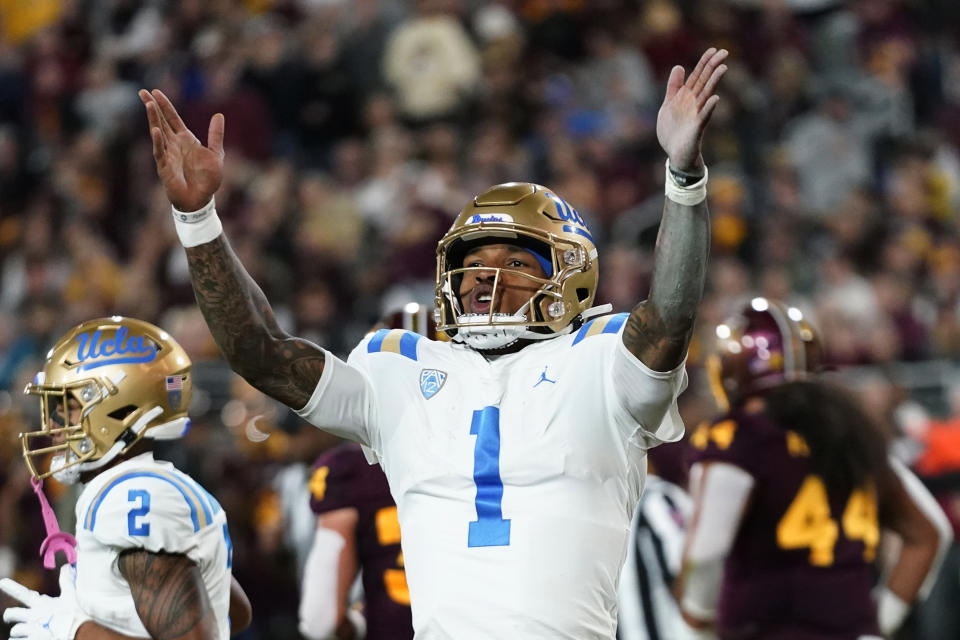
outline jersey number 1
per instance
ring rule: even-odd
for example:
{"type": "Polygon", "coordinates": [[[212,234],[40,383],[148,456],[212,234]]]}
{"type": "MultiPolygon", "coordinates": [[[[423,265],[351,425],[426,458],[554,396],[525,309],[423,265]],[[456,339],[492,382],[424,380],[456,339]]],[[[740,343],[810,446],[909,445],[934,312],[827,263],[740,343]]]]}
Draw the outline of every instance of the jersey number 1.
{"type": "Polygon", "coordinates": [[[469,433],[477,436],[474,454],[474,479],[477,489],[475,504],[478,519],[469,523],[468,538],[468,547],[508,546],[510,542],[510,520],[502,518],[502,499],[504,490],[499,468],[500,448],[499,407],[487,406],[481,410],[474,410],[469,433]]]}

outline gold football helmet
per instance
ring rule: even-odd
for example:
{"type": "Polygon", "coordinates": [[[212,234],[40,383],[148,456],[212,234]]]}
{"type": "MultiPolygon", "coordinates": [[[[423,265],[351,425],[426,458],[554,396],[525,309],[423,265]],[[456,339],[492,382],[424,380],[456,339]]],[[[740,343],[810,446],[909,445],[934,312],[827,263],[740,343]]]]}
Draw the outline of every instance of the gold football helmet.
{"type": "Polygon", "coordinates": [[[581,214],[546,187],[530,183],[512,182],[494,186],[477,196],[462,211],[439,243],[435,295],[437,327],[457,341],[466,342],[477,348],[498,348],[522,337],[536,339],[550,338],[569,332],[583,321],[585,312],[591,308],[598,281],[598,251],[581,214]],[[522,307],[512,313],[493,313],[475,314],[465,313],[459,294],[460,283],[469,271],[494,271],[493,299],[497,294],[502,272],[509,272],[532,281],[537,289],[522,307]],[[511,269],[480,267],[463,267],[463,259],[472,248],[493,242],[500,242],[528,249],[536,255],[546,274],[544,279],[511,269]]]}
{"type": "Polygon", "coordinates": [[[25,389],[25,393],[40,396],[42,421],[40,429],[20,434],[24,457],[33,476],[40,479],[53,475],[59,480],[69,483],[75,482],[81,472],[99,468],[126,452],[143,438],[170,439],[181,437],[189,427],[187,413],[192,391],[191,362],[185,351],[169,334],[150,323],[135,319],[115,316],[88,321],[68,331],[48,353],[43,369],[25,389]],[[51,453],[53,457],[47,471],[39,466],[51,453]]]}

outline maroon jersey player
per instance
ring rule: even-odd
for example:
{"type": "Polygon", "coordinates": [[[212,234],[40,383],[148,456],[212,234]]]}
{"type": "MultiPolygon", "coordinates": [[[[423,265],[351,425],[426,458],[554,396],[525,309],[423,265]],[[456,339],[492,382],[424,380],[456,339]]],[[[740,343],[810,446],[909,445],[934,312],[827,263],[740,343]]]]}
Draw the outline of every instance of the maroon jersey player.
{"type": "Polygon", "coordinates": [[[884,438],[845,391],[813,374],[819,366],[819,344],[815,332],[798,311],[771,300],[755,298],[738,317],[718,328],[718,353],[711,363],[712,387],[728,405],[726,413],[711,424],[700,425],[691,435],[692,461],[690,485],[695,504],[694,520],[686,548],[680,598],[685,619],[697,629],[714,628],[723,640],[850,640],[888,635],[899,626],[913,602],[930,588],[950,536],[943,513],[913,474],[887,455],[884,438]],[[886,582],[873,597],[877,551],[883,529],[893,531],[903,540],[886,582]]]}
{"type": "MultiPolygon", "coordinates": [[[[369,465],[360,445],[343,444],[323,454],[315,463],[310,479],[311,507],[317,517],[317,530],[304,572],[299,618],[301,633],[310,640],[333,638],[340,640],[364,636],[369,640],[402,640],[413,637],[410,603],[400,542],[400,531],[396,506],[390,493],[386,477],[379,465],[369,465]],[[361,570],[364,595],[363,612],[349,605],[349,593],[357,575],[361,570]]],[[[424,335],[434,340],[441,339],[428,308],[416,303],[410,303],[384,318],[376,328],[404,329],[424,335]]]]}
{"type": "Polygon", "coordinates": [[[396,505],[391,497],[385,475],[378,465],[369,465],[359,445],[351,444],[340,445],[320,456],[311,473],[311,508],[317,515],[317,534],[304,575],[300,615],[301,631],[308,638],[357,638],[358,627],[366,626],[366,638],[400,640],[413,637],[409,593],[404,572],[396,505]],[[350,609],[348,599],[350,588],[360,570],[364,594],[363,619],[358,611],[350,609]]]}

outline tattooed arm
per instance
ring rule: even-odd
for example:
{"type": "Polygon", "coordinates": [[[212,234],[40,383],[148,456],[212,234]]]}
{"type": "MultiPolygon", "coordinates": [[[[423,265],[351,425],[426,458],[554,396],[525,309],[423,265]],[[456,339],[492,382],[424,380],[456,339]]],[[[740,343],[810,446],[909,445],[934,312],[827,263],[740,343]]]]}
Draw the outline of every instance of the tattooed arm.
{"type": "Polygon", "coordinates": [[[153,640],[212,640],[218,637],[216,620],[199,568],[193,561],[181,554],[154,553],[136,549],[123,551],[118,558],[118,569],[129,584],[138,615],[153,640]]]}
{"type": "Polygon", "coordinates": [[[308,341],[288,335],[278,326],[272,310],[262,291],[245,270],[223,234],[211,242],[186,250],[193,286],[198,304],[217,343],[232,369],[261,391],[295,409],[299,409],[307,403],[319,380],[324,367],[324,351],[308,341]]]}
{"type": "MultiPolygon", "coordinates": [[[[140,550],[132,550],[121,555],[118,566],[131,585],[131,592],[141,596],[134,595],[135,604],[142,621],[154,639],[162,638],[203,639],[216,637],[216,626],[199,570],[193,562],[181,555],[154,554],[140,550]],[[165,606],[173,606],[178,601],[185,605],[186,615],[197,619],[196,610],[207,611],[200,616],[201,624],[196,624],[179,635],[157,635],[146,622],[149,616],[160,624],[164,621],[159,609],[165,606]],[[151,568],[169,574],[178,573],[180,577],[167,583],[161,578],[153,584],[160,583],[157,589],[146,581],[146,565],[152,561],[149,556],[159,556],[165,558],[160,561],[163,566],[151,568]],[[180,597],[174,590],[183,591],[188,595],[180,597]],[[172,566],[181,566],[179,571],[172,570],[172,566]],[[171,605],[163,605],[163,601],[170,601],[171,605]],[[138,580],[136,588],[132,580],[138,580]],[[143,593],[149,593],[149,597],[144,597],[143,593]],[[196,605],[191,605],[191,601],[196,601],[196,605]]],[[[236,579],[232,578],[229,613],[232,636],[246,629],[251,621],[252,611],[248,598],[236,579]]],[[[114,631],[89,620],[78,628],[75,640],[143,640],[114,631]]],[[[169,627],[175,634],[191,623],[186,619],[180,629],[169,627]]]]}
{"type": "MultiPolygon", "coordinates": [[[[631,353],[654,371],[667,371],[673,369],[683,361],[692,332],[704,285],[710,238],[710,225],[706,202],[691,206],[679,204],[667,197],[656,245],[654,273],[649,297],[634,308],[629,317],[622,335],[623,343],[631,353]]],[[[671,168],[687,174],[703,176],[705,171],[700,153],[702,135],[719,98],[712,93],[727,67],[721,64],[728,52],[711,48],[704,53],[696,67],[684,83],[684,68],[674,67],[669,77],[665,99],[658,115],[657,127],[658,139],[668,155],[671,168]]]]}
{"type": "MultiPolygon", "coordinates": [[[[266,298],[235,255],[223,234],[213,240],[187,250],[191,279],[198,303],[218,346],[233,369],[259,390],[295,409],[303,408],[316,387],[324,366],[324,351],[307,341],[290,336],[280,329],[266,298]]],[[[170,101],[161,91],[138,92],[147,112],[157,170],[171,203],[180,211],[197,211],[209,203],[222,181],[224,121],[222,114],[216,114],[210,121],[207,148],[186,127],[170,101]]]]}

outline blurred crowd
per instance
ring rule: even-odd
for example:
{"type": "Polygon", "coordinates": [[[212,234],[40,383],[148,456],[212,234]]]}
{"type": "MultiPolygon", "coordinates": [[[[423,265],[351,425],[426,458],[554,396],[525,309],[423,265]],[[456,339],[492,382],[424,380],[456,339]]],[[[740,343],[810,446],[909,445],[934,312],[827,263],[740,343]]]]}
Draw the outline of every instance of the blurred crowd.
{"type": "Polygon", "coordinates": [[[138,88],[159,88],[167,94],[202,141],[213,113],[226,115],[226,177],[216,205],[235,250],[270,299],[283,326],[344,356],[382,313],[410,300],[432,304],[436,243],[470,196],[495,183],[516,179],[548,184],[582,212],[601,248],[600,302],[625,312],[646,295],[663,195],[664,159],[654,125],[666,78],[673,64],[691,65],[708,45],[732,52],[705,147],[714,235],[708,287],[690,360],[693,385],[684,398],[688,425],[713,410],[698,371],[714,326],[754,294],[774,297],[799,307],[820,326],[830,364],[870,366],[857,380],[869,405],[904,441],[903,454],[935,485],[955,523],[960,522],[955,476],[960,393],[947,393],[953,377],[940,379],[942,402],[932,408],[913,403],[901,382],[884,373],[887,363],[958,359],[960,347],[960,3],[941,0],[0,0],[0,572],[38,586],[44,579],[36,554],[40,525],[15,436],[39,419],[39,411],[19,393],[54,340],[68,327],[99,315],[128,314],[158,323],[176,336],[195,362],[194,429],[173,456],[228,509],[236,549],[234,570],[254,603],[252,638],[296,638],[297,573],[314,527],[307,505],[306,465],[332,441],[245,385],[227,370],[194,304],[184,258],[154,166],[138,88]]]}

